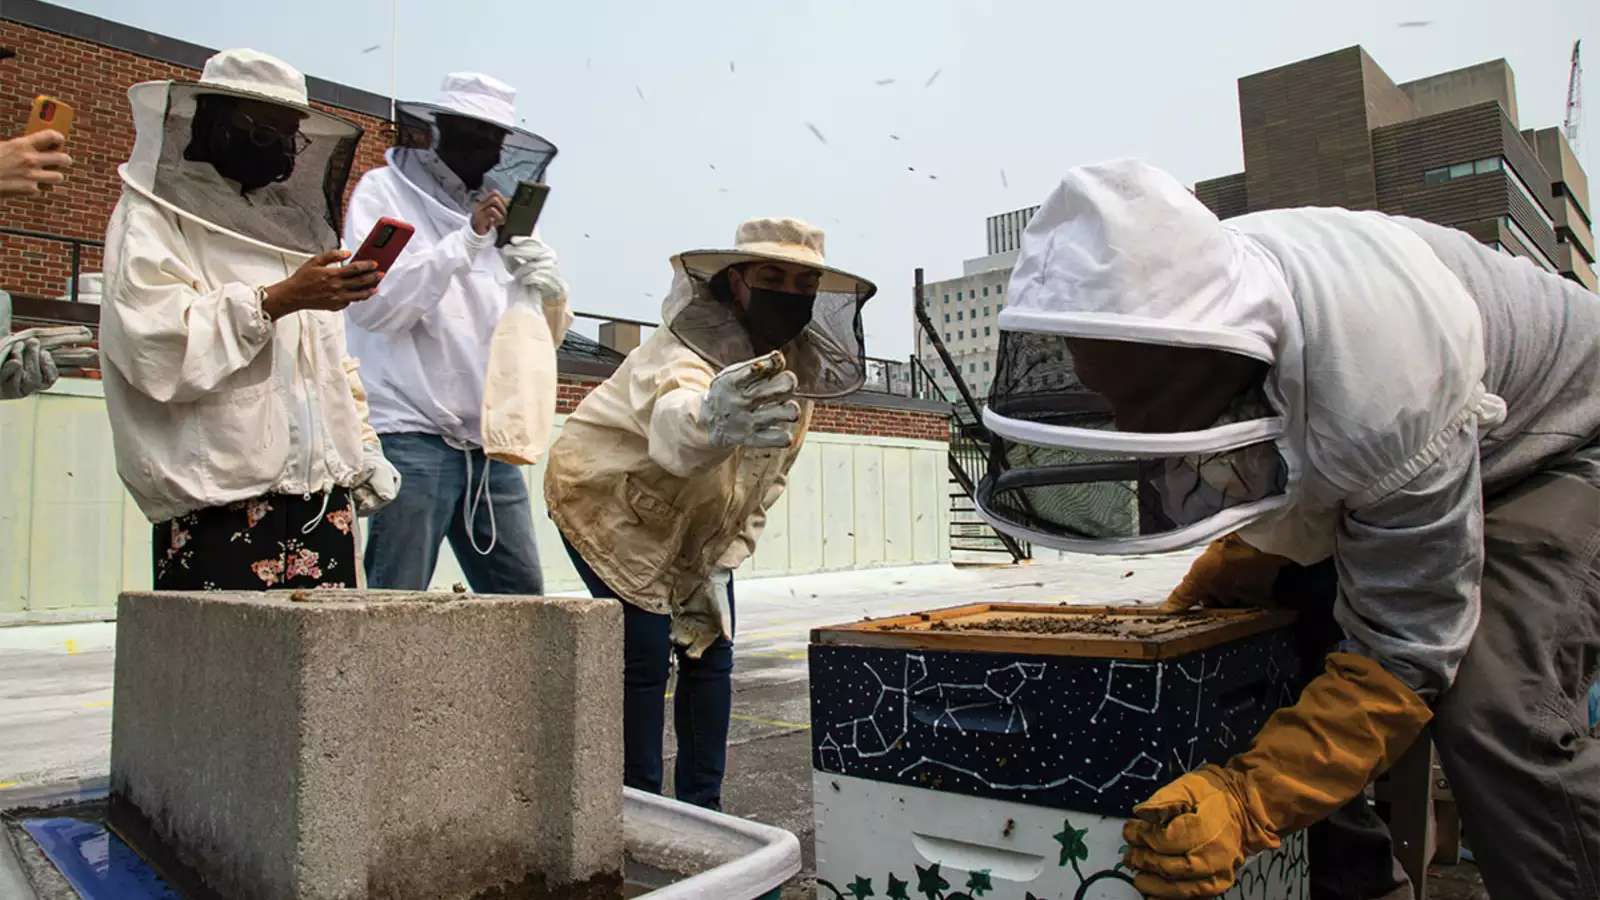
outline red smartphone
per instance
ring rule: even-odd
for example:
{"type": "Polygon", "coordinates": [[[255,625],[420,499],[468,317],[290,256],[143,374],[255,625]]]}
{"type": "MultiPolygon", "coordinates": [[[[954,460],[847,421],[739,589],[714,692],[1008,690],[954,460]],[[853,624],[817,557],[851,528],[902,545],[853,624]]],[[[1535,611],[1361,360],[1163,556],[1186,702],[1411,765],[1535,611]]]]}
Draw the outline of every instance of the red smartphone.
{"type": "Polygon", "coordinates": [[[350,262],[369,260],[377,263],[379,271],[386,271],[392,266],[399,254],[414,232],[414,227],[405,222],[391,217],[382,217],[372,228],[350,262]]]}
{"type": "Polygon", "coordinates": [[[52,97],[40,95],[33,102],[29,119],[23,134],[30,134],[47,129],[52,129],[62,134],[63,138],[69,137],[74,117],[74,110],[71,105],[52,97]]]}

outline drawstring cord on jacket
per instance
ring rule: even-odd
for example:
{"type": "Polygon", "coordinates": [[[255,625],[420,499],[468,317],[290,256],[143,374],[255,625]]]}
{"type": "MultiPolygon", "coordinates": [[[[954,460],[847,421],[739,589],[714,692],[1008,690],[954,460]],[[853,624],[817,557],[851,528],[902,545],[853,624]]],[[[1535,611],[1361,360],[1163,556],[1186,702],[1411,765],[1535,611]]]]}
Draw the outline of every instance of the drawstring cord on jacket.
{"type": "MultiPolygon", "coordinates": [[[[485,497],[492,459],[486,457],[485,464],[478,482],[478,486],[469,508],[466,490],[462,496],[463,516],[468,537],[473,550],[481,556],[490,555],[497,543],[497,527],[495,519],[492,491],[487,492],[487,506],[491,533],[491,537],[487,548],[480,548],[476,540],[474,524],[476,512],[480,503],[485,497]]],[[[472,449],[462,448],[466,466],[466,486],[470,489],[473,482],[472,449]]]]}

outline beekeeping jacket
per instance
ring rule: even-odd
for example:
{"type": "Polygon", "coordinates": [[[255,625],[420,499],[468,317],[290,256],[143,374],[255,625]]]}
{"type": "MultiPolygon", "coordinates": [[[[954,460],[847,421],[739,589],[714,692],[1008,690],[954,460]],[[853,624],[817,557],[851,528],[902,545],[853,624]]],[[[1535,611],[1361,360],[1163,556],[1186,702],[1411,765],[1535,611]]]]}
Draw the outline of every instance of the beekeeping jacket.
{"type": "MultiPolygon", "coordinates": [[[[648,611],[666,615],[702,586],[715,569],[734,569],[749,558],[765,526],[767,510],[780,498],[809,426],[813,403],[803,400],[792,445],[778,450],[715,447],[701,418],[702,400],[718,370],[664,326],[633,351],[610,378],[593,390],[567,419],[549,455],[544,494],[553,521],[603,581],[624,599],[648,611]]],[[[705,282],[686,273],[681,257],[673,260],[675,276],[662,319],[671,323],[687,306],[704,300],[705,282]]]]}
{"type": "MultiPolygon", "coordinates": [[[[516,298],[530,290],[514,280],[496,247],[496,232],[477,235],[469,224],[472,207],[492,189],[511,199],[519,180],[540,181],[557,148],[515,125],[513,89],[487,76],[464,73],[448,75],[438,103],[400,103],[397,145],[386,153],[387,166],[366,172],[352,193],[345,223],[345,245],[357,247],[380,217],[391,216],[411,224],[416,230],[370,301],[347,308],[349,347],[366,371],[373,425],[378,432],[435,434],[460,449],[484,446],[482,408],[491,340],[497,324],[516,298]],[[438,138],[437,117],[442,114],[472,118],[508,130],[499,165],[488,171],[479,189],[469,191],[434,151],[438,138]]],[[[566,298],[546,303],[535,297],[531,302],[542,314],[528,331],[527,353],[536,356],[541,377],[524,389],[538,394],[541,450],[554,417],[556,353],[573,319],[566,298]]]]}
{"type": "Polygon", "coordinates": [[[271,321],[261,308],[259,288],[284,280],[313,254],[337,247],[337,205],[361,129],[308,107],[303,76],[282,62],[254,51],[225,51],[208,60],[201,82],[147,81],[128,90],[138,136],[131,159],[118,168],[125,188],[107,227],[101,333],[104,385],[118,472],[146,516],[153,522],[271,492],[302,494],[364,483],[373,468],[364,458],[363,442],[372,439],[355,362],[346,356],[342,314],[305,310],[271,321]],[[246,193],[207,163],[184,159],[198,95],[219,94],[292,107],[302,114],[300,133],[307,141],[288,179],[246,193]]]}

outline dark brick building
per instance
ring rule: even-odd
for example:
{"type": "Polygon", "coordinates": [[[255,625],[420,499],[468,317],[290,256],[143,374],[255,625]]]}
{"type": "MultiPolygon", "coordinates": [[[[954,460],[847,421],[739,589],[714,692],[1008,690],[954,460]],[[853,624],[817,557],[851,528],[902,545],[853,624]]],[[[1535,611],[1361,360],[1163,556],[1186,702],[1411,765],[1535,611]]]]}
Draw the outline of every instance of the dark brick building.
{"type": "Polygon", "coordinates": [[[1196,183],[1195,194],[1221,218],[1264,209],[1312,205],[1367,209],[1412,216],[1463,229],[1476,238],[1596,289],[1595,259],[1586,176],[1559,129],[1522,130],[1518,122],[1513,72],[1502,59],[1398,85],[1358,46],[1243,77],[1238,81],[1245,172],[1196,183]]]}

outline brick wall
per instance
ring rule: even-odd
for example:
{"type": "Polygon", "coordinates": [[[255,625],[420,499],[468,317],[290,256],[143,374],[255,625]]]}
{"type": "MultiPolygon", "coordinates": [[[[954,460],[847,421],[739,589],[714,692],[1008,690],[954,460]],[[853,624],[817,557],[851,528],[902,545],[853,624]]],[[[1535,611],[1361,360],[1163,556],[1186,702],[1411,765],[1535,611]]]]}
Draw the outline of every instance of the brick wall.
{"type": "MultiPolygon", "coordinates": [[[[910,410],[889,409],[841,403],[819,403],[815,406],[811,428],[816,431],[940,441],[947,442],[949,438],[949,424],[944,416],[932,413],[910,410]]],[[[558,381],[557,398],[557,412],[566,415],[600,382],[563,377],[558,381]]]]}
{"type": "Polygon", "coordinates": [[[1369,210],[1377,205],[1368,117],[1365,53],[1356,46],[1315,58],[1244,77],[1238,84],[1248,198],[1250,211],[1311,205],[1334,205],[1369,210]]]}
{"type": "Polygon", "coordinates": [[[1195,196],[1220,219],[1226,219],[1249,212],[1246,178],[1245,172],[1197,182],[1194,187],[1195,196]]]}
{"type": "MultiPolygon", "coordinates": [[[[0,124],[0,134],[12,134],[26,121],[34,97],[44,93],[71,103],[77,112],[68,147],[76,162],[65,184],[40,197],[5,201],[0,213],[3,226],[99,240],[104,238],[106,222],[122,190],[116,167],[130,156],[135,134],[126,95],[127,87],[142,81],[164,79],[197,79],[199,71],[0,19],[0,45],[14,50],[18,56],[0,62],[0,124]]],[[[0,236],[0,288],[15,294],[51,298],[64,295],[70,268],[70,248],[64,243],[0,236]]],[[[348,187],[367,169],[382,164],[382,154],[392,140],[386,121],[318,103],[313,105],[354,121],[365,130],[348,187]]],[[[99,271],[100,251],[91,248],[84,257],[84,271],[99,271]]]]}

